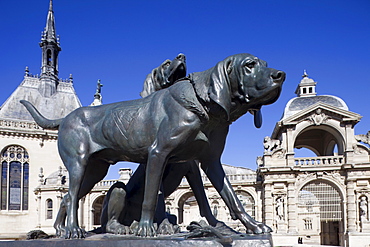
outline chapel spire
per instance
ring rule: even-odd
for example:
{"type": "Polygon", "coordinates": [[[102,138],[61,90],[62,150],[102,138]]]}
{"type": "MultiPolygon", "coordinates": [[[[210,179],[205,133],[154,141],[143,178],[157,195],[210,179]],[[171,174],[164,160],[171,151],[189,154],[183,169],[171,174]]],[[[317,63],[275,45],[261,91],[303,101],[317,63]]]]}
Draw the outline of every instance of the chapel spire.
{"type": "Polygon", "coordinates": [[[55,93],[57,88],[58,82],[58,55],[61,50],[59,42],[59,38],[56,34],[54,13],[53,8],[53,2],[54,1],[50,0],[48,13],[46,23],[46,25],[42,34],[40,45],[42,52],[41,80],[41,82],[39,90],[42,95],[46,97],[49,97],[55,93]]]}

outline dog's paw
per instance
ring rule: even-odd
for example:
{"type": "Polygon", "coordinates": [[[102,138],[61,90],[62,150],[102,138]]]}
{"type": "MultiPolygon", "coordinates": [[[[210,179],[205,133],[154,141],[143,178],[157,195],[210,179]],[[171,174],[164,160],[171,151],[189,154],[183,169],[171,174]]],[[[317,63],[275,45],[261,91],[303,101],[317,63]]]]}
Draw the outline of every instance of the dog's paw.
{"type": "Polygon", "coordinates": [[[120,235],[124,235],[129,234],[129,230],[130,231],[128,226],[125,226],[121,224],[115,220],[109,220],[106,226],[106,231],[107,233],[111,233],[120,235]]]}
{"type": "Polygon", "coordinates": [[[155,237],[157,234],[157,230],[154,224],[149,222],[150,221],[140,221],[136,230],[135,234],[136,236],[147,237],[155,237]]]}
{"type": "Polygon", "coordinates": [[[268,226],[260,222],[258,225],[261,229],[262,231],[262,233],[268,233],[272,232],[272,229],[268,226]]]}
{"type": "Polygon", "coordinates": [[[266,225],[260,222],[257,222],[257,220],[254,224],[250,225],[247,229],[247,233],[258,234],[263,234],[272,232],[272,229],[266,225]]]}
{"type": "Polygon", "coordinates": [[[77,226],[73,226],[75,227],[66,227],[65,230],[65,236],[64,234],[65,239],[80,239],[85,238],[86,232],[84,230],[77,226]]]}

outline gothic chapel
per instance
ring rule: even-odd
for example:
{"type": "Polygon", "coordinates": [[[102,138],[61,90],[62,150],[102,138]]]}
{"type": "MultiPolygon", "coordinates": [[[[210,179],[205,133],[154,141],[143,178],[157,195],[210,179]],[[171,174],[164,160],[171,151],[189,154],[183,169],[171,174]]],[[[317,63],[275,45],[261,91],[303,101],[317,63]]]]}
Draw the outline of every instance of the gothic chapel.
{"type": "Polygon", "coordinates": [[[39,212],[44,207],[59,207],[60,197],[56,196],[47,201],[40,201],[34,193],[35,188],[39,185],[40,168],[44,170],[40,173],[50,174],[62,167],[64,167],[57,150],[57,131],[44,130],[37,125],[25,108],[19,101],[25,98],[37,107],[44,116],[51,119],[62,118],[75,109],[82,106],[74,90],[72,76],[66,80],[58,79],[58,56],[61,49],[56,31],[52,1],[50,2],[46,23],[39,45],[41,49],[41,75],[32,75],[26,66],[23,81],[2,105],[0,111],[0,151],[1,167],[0,222],[0,238],[20,237],[32,229],[41,228],[41,218],[45,217],[39,212]]]}

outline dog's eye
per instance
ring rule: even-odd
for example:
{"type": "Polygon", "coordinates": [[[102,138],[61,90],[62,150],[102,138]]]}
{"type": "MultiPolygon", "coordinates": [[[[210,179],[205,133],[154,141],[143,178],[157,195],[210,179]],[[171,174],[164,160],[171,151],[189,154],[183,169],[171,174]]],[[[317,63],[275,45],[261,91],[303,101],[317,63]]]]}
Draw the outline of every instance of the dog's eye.
{"type": "Polygon", "coordinates": [[[170,63],[166,63],[162,66],[165,68],[170,66],[170,63]]]}
{"type": "Polygon", "coordinates": [[[246,62],[245,66],[250,69],[255,68],[253,67],[257,64],[256,63],[255,61],[249,61],[247,62],[246,62]]]}

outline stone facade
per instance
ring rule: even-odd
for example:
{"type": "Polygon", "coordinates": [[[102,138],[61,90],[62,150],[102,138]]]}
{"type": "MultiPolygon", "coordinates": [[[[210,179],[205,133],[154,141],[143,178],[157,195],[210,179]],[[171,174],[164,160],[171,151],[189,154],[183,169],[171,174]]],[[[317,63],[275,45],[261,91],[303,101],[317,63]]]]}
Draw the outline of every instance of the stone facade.
{"type": "Polygon", "coordinates": [[[348,246],[363,246],[358,244],[370,241],[370,236],[368,232],[368,203],[369,178],[370,169],[369,156],[370,150],[365,144],[358,142],[354,134],[354,127],[360,121],[361,116],[350,111],[344,101],[337,97],[328,95],[317,96],[315,88],[316,83],[305,74],[296,91],[297,97],[290,100],[286,106],[283,117],[276,125],[271,136],[267,141],[279,143],[272,149],[265,149],[257,172],[262,177],[264,214],[263,221],[274,228],[274,244],[281,245],[296,243],[300,239],[303,243],[348,246]],[[296,157],[296,151],[302,147],[312,151],[317,156],[311,157],[296,157]]]}

